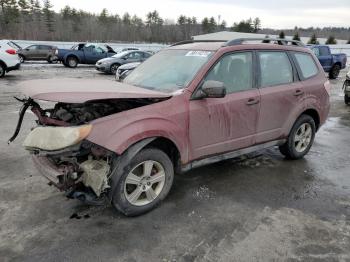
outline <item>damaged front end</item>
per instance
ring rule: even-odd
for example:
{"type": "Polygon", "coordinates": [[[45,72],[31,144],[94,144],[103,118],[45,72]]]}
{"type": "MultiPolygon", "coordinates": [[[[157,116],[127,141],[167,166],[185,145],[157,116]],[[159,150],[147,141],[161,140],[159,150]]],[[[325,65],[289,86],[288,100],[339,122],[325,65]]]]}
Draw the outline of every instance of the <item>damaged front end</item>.
{"type": "Polygon", "coordinates": [[[83,141],[78,144],[64,149],[65,150],[48,151],[35,148],[27,148],[32,154],[32,158],[35,165],[42,175],[48,179],[50,185],[53,185],[62,191],[66,191],[67,198],[76,198],[89,204],[103,204],[107,199],[107,195],[109,187],[109,180],[111,175],[113,159],[116,157],[114,153],[91,143],[87,141],[83,141]]]}
{"type": "Polygon", "coordinates": [[[9,140],[9,143],[13,141],[19,133],[26,109],[30,109],[37,117],[37,126],[33,128],[24,141],[23,146],[31,153],[34,164],[43,176],[49,180],[49,184],[54,186],[62,191],[66,191],[67,198],[75,198],[90,204],[103,204],[106,202],[111,182],[110,181],[114,162],[117,158],[116,154],[98,145],[86,140],[93,127],[90,122],[96,119],[124,111],[162,101],[162,99],[151,98],[143,99],[123,99],[105,100],[82,103],[56,103],[53,108],[44,109],[36,102],[32,98],[27,99],[16,99],[24,103],[19,113],[19,118],[16,129],[13,135],[9,140]]]}

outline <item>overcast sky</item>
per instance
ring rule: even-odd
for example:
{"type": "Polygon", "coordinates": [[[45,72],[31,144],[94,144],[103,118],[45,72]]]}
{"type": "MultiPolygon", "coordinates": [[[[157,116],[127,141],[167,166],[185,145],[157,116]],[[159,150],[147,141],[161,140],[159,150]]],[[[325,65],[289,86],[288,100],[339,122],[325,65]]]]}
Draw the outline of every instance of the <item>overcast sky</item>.
{"type": "Polygon", "coordinates": [[[222,22],[223,18],[230,27],[235,22],[252,17],[259,17],[262,21],[262,27],[279,29],[294,28],[294,26],[303,27],[307,27],[312,26],[316,27],[333,26],[340,27],[338,26],[350,27],[350,0],[281,0],[279,1],[271,0],[188,0],[96,0],[51,0],[57,12],[66,5],[94,13],[99,13],[103,8],[107,8],[110,14],[129,12],[131,15],[135,14],[145,19],[146,13],[156,9],[160,14],[162,18],[166,18],[174,20],[181,14],[197,17],[199,21],[204,17],[209,17],[213,16],[217,19],[220,14],[222,22]]]}

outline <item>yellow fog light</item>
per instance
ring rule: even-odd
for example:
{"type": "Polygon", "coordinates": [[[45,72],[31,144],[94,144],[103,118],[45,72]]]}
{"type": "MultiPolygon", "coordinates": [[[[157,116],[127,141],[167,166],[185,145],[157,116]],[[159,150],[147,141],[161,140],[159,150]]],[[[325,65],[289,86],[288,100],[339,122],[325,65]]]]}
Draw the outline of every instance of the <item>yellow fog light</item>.
{"type": "Polygon", "coordinates": [[[44,150],[57,150],[65,148],[76,144],[88,136],[92,129],[92,125],[81,125],[83,126],[69,127],[53,127],[49,126],[45,127],[37,127],[31,131],[24,141],[23,146],[28,149],[36,148],[44,150]]]}

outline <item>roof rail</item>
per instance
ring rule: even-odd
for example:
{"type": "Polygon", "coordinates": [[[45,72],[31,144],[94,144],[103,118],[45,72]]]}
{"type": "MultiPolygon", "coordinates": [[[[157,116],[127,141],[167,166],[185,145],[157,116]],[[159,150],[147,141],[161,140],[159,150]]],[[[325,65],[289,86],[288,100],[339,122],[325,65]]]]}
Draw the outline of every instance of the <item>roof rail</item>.
{"type": "Polygon", "coordinates": [[[292,43],[293,45],[305,47],[306,45],[300,41],[294,40],[284,39],[278,38],[274,38],[267,37],[263,38],[241,38],[235,39],[228,41],[224,44],[224,46],[228,46],[239,45],[243,43],[243,42],[252,41],[272,41],[280,45],[287,45],[288,42],[292,43]]]}
{"type": "Polygon", "coordinates": [[[186,40],[182,41],[175,43],[169,46],[172,46],[170,47],[180,45],[194,43],[207,42],[211,43],[209,42],[227,42],[227,40],[186,40]]]}

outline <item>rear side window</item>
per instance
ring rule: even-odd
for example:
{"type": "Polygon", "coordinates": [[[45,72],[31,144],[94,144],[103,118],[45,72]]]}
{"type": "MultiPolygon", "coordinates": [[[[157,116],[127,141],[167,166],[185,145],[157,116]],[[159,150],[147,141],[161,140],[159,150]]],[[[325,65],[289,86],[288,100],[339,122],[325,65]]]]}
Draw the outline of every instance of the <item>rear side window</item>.
{"type": "Polygon", "coordinates": [[[287,54],[284,52],[260,52],[258,53],[260,64],[260,84],[262,87],[279,85],[291,83],[293,82],[293,69],[287,54]]]}
{"type": "Polygon", "coordinates": [[[294,53],[294,55],[300,69],[302,76],[304,79],[309,78],[318,74],[318,69],[311,55],[304,53],[294,53]]]}

